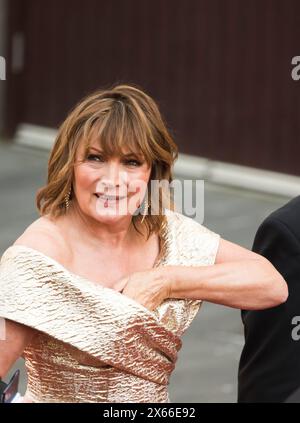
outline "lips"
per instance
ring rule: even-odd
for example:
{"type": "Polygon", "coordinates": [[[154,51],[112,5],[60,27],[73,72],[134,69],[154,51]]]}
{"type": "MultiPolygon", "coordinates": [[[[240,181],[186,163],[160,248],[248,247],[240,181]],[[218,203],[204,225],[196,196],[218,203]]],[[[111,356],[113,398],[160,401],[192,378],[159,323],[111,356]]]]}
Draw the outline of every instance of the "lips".
{"type": "Polygon", "coordinates": [[[96,197],[104,200],[112,201],[116,201],[126,198],[126,196],[113,196],[99,193],[95,193],[96,197]]]}

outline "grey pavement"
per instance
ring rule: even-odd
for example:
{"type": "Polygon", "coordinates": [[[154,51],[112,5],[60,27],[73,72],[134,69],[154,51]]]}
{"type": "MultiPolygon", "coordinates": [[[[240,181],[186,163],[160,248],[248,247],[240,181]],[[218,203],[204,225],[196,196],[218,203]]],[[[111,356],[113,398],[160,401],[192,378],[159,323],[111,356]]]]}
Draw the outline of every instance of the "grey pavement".
{"type": "MultiPolygon", "coordinates": [[[[182,337],[183,345],[180,351],[175,371],[172,373],[169,389],[171,402],[236,402],[238,360],[243,346],[243,333],[239,310],[204,302],[190,327],[182,337]]],[[[17,238],[32,221],[39,217],[35,204],[35,195],[38,188],[45,184],[47,168],[48,152],[7,143],[0,142],[0,228],[1,232],[0,243],[0,255],[17,238]]],[[[289,198],[269,195],[217,185],[205,182],[205,211],[203,225],[220,234],[222,238],[235,242],[247,248],[251,248],[255,233],[259,225],[268,214],[287,202],[289,198]]],[[[25,389],[26,377],[22,360],[20,358],[8,375],[17,367],[22,369],[22,393],[25,389]]]]}

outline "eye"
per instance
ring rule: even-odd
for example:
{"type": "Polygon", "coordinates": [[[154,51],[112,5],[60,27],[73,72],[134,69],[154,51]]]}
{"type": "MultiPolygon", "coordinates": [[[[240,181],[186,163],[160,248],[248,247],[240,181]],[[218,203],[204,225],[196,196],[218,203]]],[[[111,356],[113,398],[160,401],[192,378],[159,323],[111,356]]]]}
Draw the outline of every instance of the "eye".
{"type": "Polygon", "coordinates": [[[137,167],[142,165],[142,163],[137,160],[131,159],[129,160],[127,160],[126,163],[127,164],[130,166],[137,167]]]}
{"type": "Polygon", "coordinates": [[[92,161],[100,161],[100,162],[104,161],[103,157],[99,155],[91,154],[90,153],[87,157],[87,160],[92,161]]]}

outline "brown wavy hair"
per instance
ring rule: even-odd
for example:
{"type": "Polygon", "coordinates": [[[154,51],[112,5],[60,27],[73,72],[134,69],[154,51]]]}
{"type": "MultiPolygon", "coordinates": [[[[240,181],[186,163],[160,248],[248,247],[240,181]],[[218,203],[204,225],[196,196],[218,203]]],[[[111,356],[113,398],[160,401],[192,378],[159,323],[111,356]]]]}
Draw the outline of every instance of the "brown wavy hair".
{"type": "MultiPolygon", "coordinates": [[[[47,214],[54,218],[66,213],[65,197],[71,189],[70,200],[74,194],[72,188],[77,148],[84,142],[84,157],[87,157],[92,137],[96,131],[101,148],[107,156],[114,154],[122,155],[122,150],[125,145],[133,152],[143,156],[151,170],[147,191],[149,208],[148,213],[144,218],[143,225],[145,225],[148,238],[153,232],[158,233],[162,227],[165,217],[160,211],[163,210],[163,201],[168,201],[168,208],[174,210],[175,206],[169,190],[162,189],[159,196],[158,204],[151,203],[151,180],[166,180],[172,183],[172,166],[178,155],[178,149],[169,132],[157,105],[154,100],[136,85],[121,84],[105,89],[98,90],[81,100],[71,111],[60,127],[48,161],[48,171],[47,184],[38,190],[36,197],[37,207],[41,215],[47,214]],[[150,214],[155,208],[158,213],[150,214]]],[[[135,228],[139,233],[138,224],[142,218],[141,214],[132,215],[132,222],[135,228]]]]}

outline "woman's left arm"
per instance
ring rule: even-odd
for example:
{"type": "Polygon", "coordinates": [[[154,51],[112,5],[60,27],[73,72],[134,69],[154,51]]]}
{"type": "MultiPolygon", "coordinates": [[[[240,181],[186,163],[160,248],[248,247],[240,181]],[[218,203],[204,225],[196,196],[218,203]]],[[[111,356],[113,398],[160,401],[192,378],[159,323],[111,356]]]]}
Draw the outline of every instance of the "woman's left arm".
{"type": "Polygon", "coordinates": [[[221,238],[219,247],[214,265],[204,266],[168,266],[160,268],[162,275],[169,283],[169,298],[180,298],[199,299],[210,302],[241,309],[263,309],[273,307],[286,301],[288,296],[288,289],[285,280],[267,259],[255,253],[221,238]]]}

